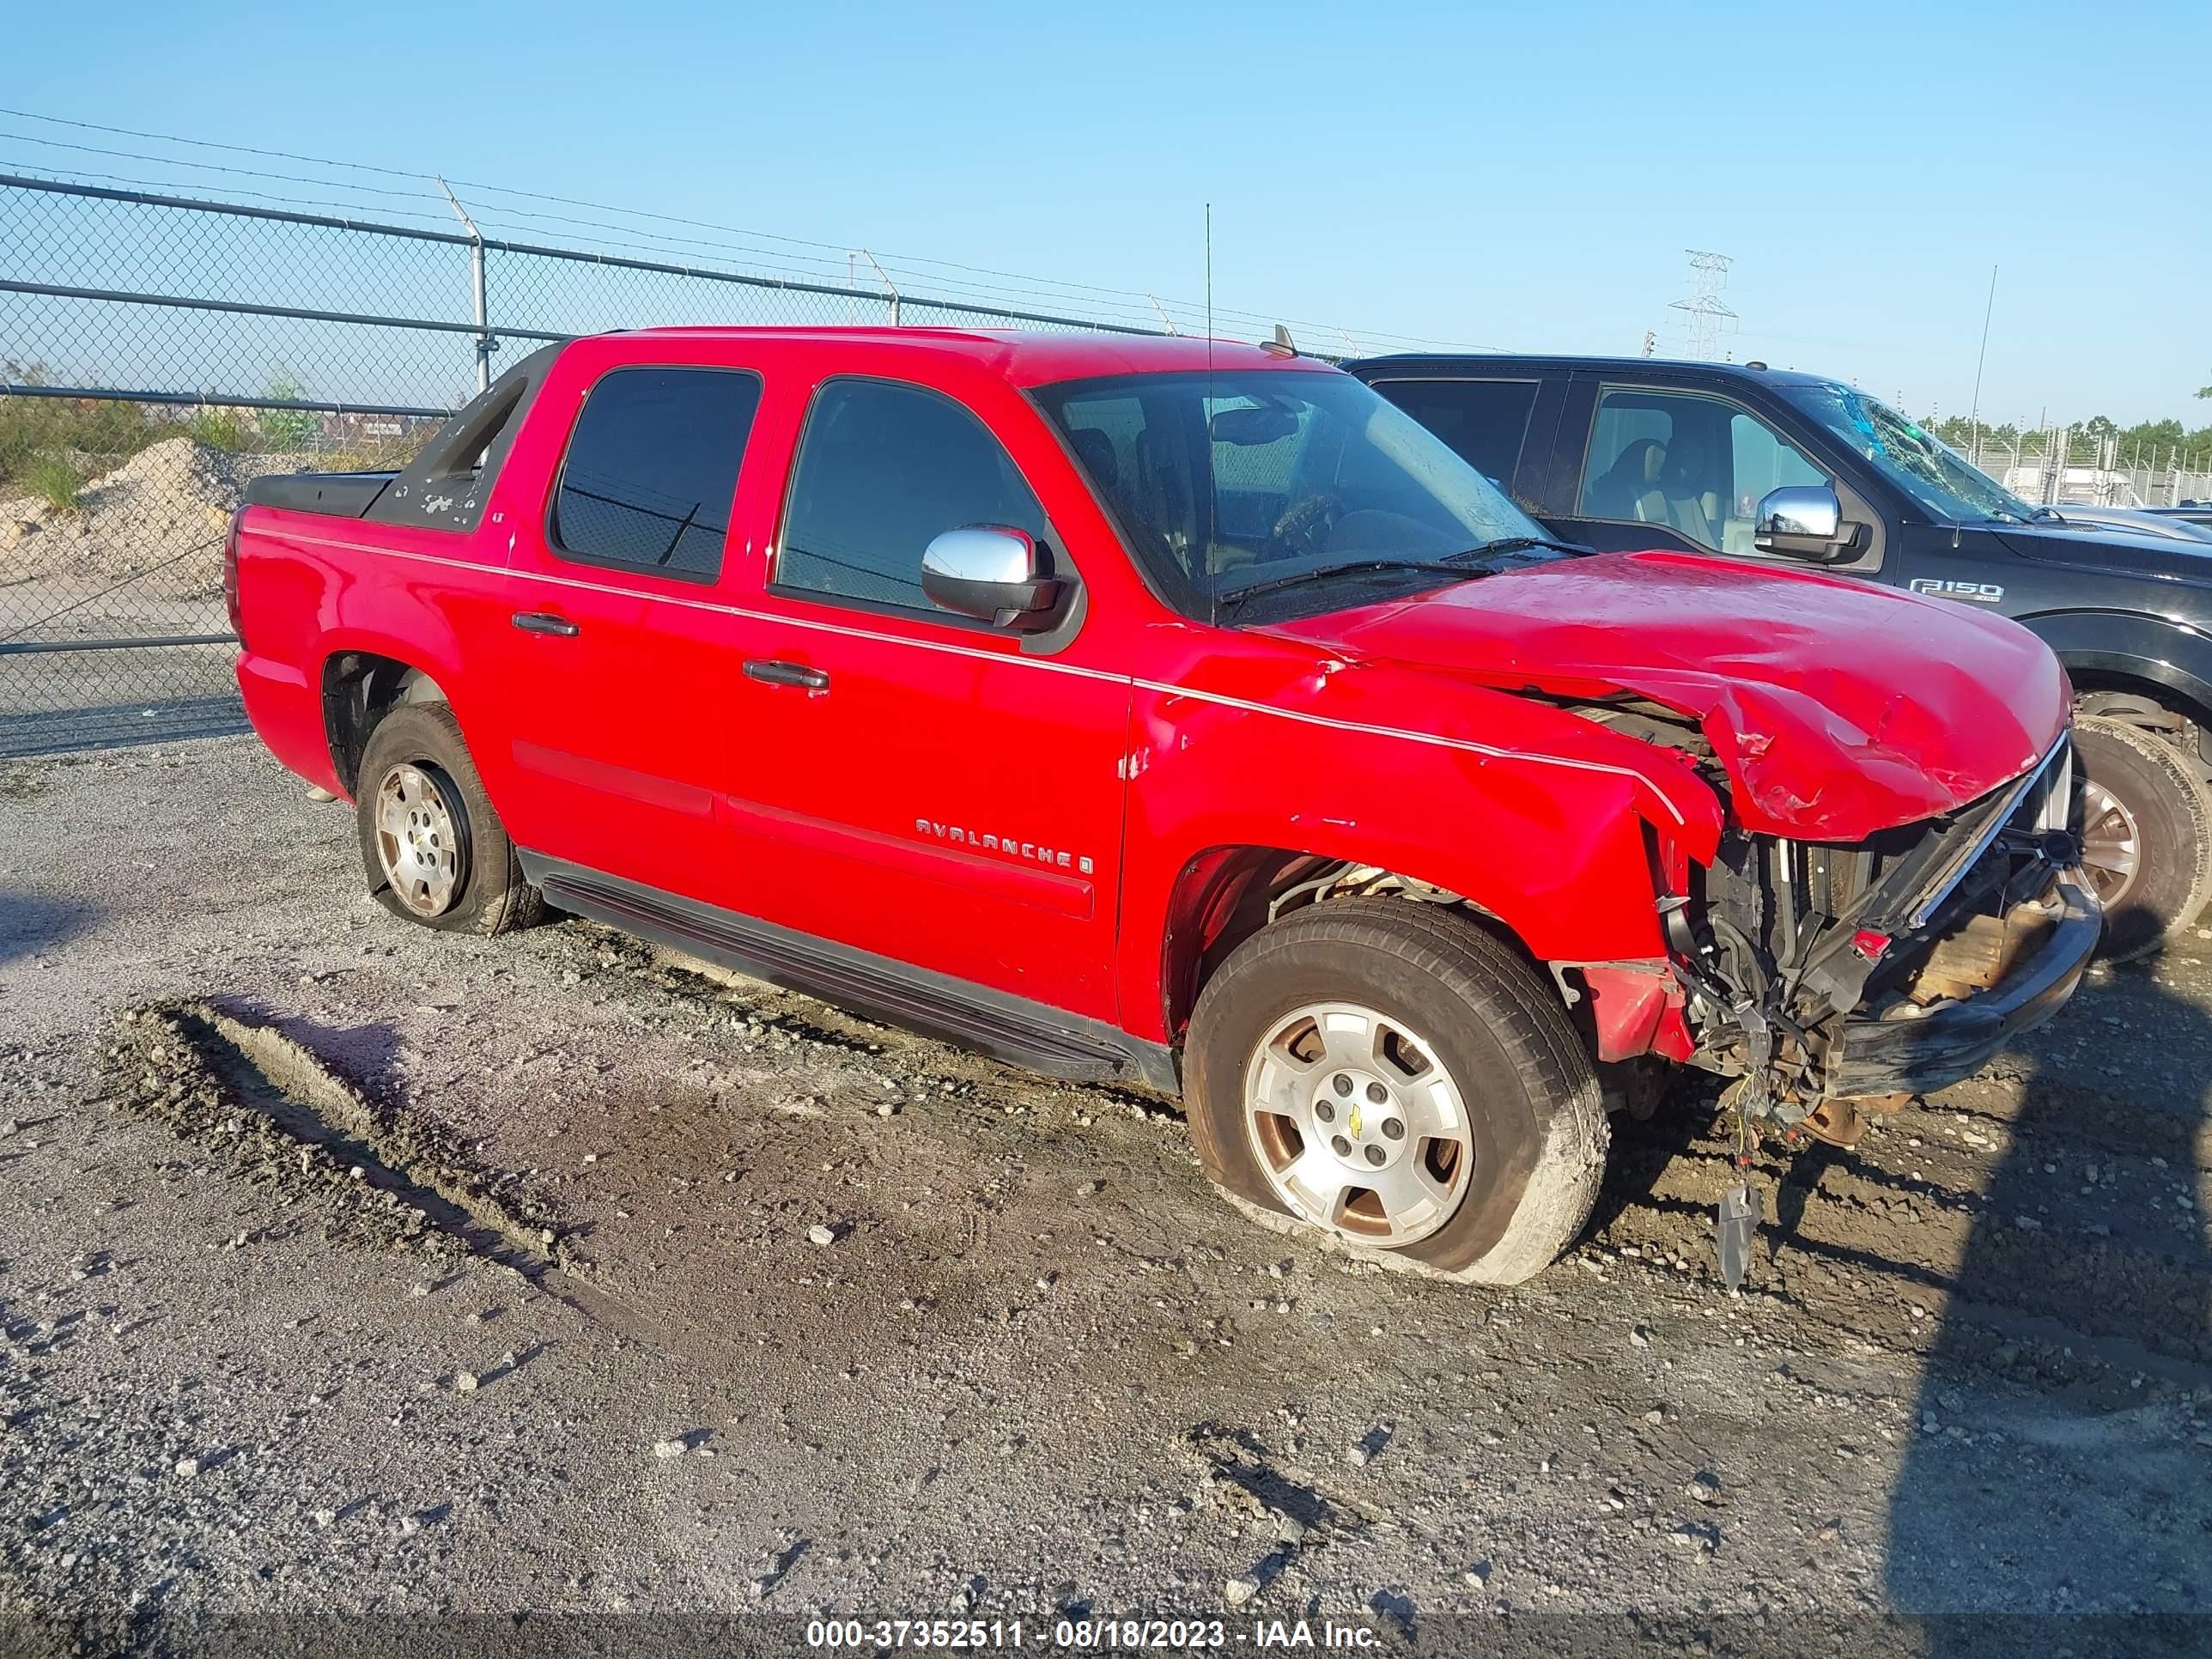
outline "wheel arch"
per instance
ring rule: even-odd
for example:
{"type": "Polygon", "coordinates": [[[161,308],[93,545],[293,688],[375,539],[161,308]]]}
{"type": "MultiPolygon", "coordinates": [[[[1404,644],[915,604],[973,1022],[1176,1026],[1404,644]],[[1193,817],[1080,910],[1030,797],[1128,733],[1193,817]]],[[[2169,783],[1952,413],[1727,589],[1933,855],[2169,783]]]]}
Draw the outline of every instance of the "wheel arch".
{"type": "Polygon", "coordinates": [[[2160,706],[2187,717],[2202,730],[2212,730],[2212,638],[2188,625],[2137,614],[2090,611],[2067,611],[2027,616],[2018,619],[2047,644],[2063,665],[2077,693],[2102,691],[2144,695],[2160,706]]]}
{"type": "Polygon", "coordinates": [[[1144,694],[1133,704],[1115,945],[1119,1008],[1132,1035],[1170,1044],[1178,1039],[1207,950],[1248,893],[1224,884],[1280,874],[1295,859],[1327,860],[1384,872],[1453,894],[1499,922],[1527,955],[1542,962],[1617,961],[1663,957],[1651,836],[1668,852],[1663,868],[1711,854],[1723,829],[1720,800],[1682,757],[1608,730],[1564,708],[1471,686],[1415,704],[1424,683],[1323,668],[1263,704],[1144,694]],[[1357,703],[1358,720],[1318,714],[1310,706],[1316,683],[1357,703]]]}
{"type": "Polygon", "coordinates": [[[452,702],[441,682],[433,672],[404,657],[368,649],[333,650],[323,661],[319,682],[325,732],[335,775],[350,793],[357,788],[359,767],[369,738],[376,725],[393,708],[410,702],[452,702]]]}
{"type": "MultiPolygon", "coordinates": [[[[1307,880],[1354,869],[1372,870],[1375,880],[1442,886],[1419,875],[1380,865],[1362,865],[1340,855],[1255,842],[1212,846],[1184,860],[1170,890],[1160,941],[1158,978],[1162,1024],[1171,1042],[1179,1039],[1207,979],[1231,951],[1269,922],[1275,900],[1307,880]]],[[[1510,921],[1477,900],[1449,888],[1452,900],[1439,905],[1463,916],[1547,976],[1545,962],[1510,921]]],[[[1438,903],[1434,899],[1407,897],[1407,903],[1438,903]]],[[[1310,902],[1329,902],[1325,893],[1310,902]]]]}

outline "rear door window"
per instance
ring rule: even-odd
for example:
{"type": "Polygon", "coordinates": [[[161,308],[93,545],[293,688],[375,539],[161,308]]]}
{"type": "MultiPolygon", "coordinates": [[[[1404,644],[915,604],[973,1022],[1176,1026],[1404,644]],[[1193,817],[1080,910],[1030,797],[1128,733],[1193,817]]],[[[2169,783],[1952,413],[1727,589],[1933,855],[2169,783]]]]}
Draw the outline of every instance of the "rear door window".
{"type": "Polygon", "coordinates": [[[921,586],[921,556],[930,542],[945,532],[974,525],[1006,525],[1046,541],[1044,512],[1001,445],[969,410],[941,394],[902,383],[855,379],[828,382],[814,399],[795,462],[775,582],[778,588],[951,617],[931,603],[921,586]]]}
{"type": "Polygon", "coordinates": [[[1376,381],[1374,390],[1422,423],[1509,495],[1523,448],[1540,384],[1534,380],[1404,380],[1376,381]]]}
{"type": "Polygon", "coordinates": [[[551,509],[547,541],[556,556],[574,562],[705,582],[719,575],[738,477],[762,388],[758,376],[743,371],[686,367],[641,366],[611,370],[591,388],[570,438],[551,509]]]}

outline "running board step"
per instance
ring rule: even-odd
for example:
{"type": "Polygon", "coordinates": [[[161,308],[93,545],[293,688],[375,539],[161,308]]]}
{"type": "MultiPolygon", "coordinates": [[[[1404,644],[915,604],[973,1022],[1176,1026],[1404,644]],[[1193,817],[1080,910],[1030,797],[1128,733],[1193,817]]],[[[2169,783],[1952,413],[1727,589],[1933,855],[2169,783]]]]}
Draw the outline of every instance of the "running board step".
{"type": "Polygon", "coordinates": [[[1068,1081],[1131,1081],[1173,1093],[1178,1085],[1171,1052],[1107,1026],[714,907],[517,849],[525,871],[552,905],[755,977],[1068,1081]]]}

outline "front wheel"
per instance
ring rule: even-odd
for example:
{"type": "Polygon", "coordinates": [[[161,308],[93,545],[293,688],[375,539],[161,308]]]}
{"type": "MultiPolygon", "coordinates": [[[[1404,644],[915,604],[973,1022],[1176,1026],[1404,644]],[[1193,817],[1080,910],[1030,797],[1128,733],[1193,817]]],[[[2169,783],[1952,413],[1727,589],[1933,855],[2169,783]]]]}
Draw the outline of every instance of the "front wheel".
{"type": "Polygon", "coordinates": [[[1398,1255],[1449,1276],[1486,1284],[1518,1284],[1550,1264],[1587,1222],[1602,1174],[1608,1132],[1593,1063],[1554,992],[1528,963],[1466,919],[1417,900],[1357,899],[1322,902],[1267,927],[1239,945],[1207,982],[1193,1016],[1185,1054],[1193,1143],[1208,1176],[1235,1198],[1325,1230],[1354,1246],[1398,1255]]]}
{"type": "Polygon", "coordinates": [[[2193,922],[2212,893],[2212,797],[2183,755],[2153,734],[2108,716],[2087,716],[2075,722],[2075,750],[2083,776],[2081,796],[2083,864],[2106,912],[2103,957],[2114,961],[2130,961],[2156,951],[2174,933],[2193,922]]]}

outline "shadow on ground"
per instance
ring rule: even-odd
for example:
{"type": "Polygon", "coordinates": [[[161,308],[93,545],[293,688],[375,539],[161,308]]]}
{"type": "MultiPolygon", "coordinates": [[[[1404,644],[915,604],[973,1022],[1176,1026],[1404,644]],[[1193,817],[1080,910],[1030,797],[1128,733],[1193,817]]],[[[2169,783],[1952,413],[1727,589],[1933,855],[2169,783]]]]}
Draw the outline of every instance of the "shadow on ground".
{"type": "MultiPolygon", "coordinates": [[[[2191,1203],[2212,1050],[2212,1019],[2140,968],[2123,969],[2137,1025],[2124,1035],[2100,998],[2086,997],[2027,1045],[2035,1060],[2003,1152],[1972,1224],[1914,1406],[1912,1439],[1892,1500],[1887,1574],[1890,1600],[1905,1611],[1945,1613],[2040,1607],[2051,1612],[2181,1614],[2190,1642],[2212,1642],[2212,1505],[2206,1475],[2212,1461],[2191,1425],[2190,1401],[2212,1397],[2211,1262],[2201,1214],[2191,1203]]],[[[1968,1620],[1931,1623],[1931,1654],[1980,1653],[1968,1620]]],[[[2144,1628],[2139,1652],[2181,1651],[2144,1628]]]]}
{"type": "Polygon", "coordinates": [[[96,918],[97,912],[88,904],[59,902],[39,894],[15,889],[0,888],[0,964],[56,946],[83,932],[96,918]]]}
{"type": "Polygon", "coordinates": [[[36,710],[0,710],[0,758],[25,758],[59,753],[168,743],[245,732],[248,728],[241,702],[234,694],[140,703],[36,710]]]}

